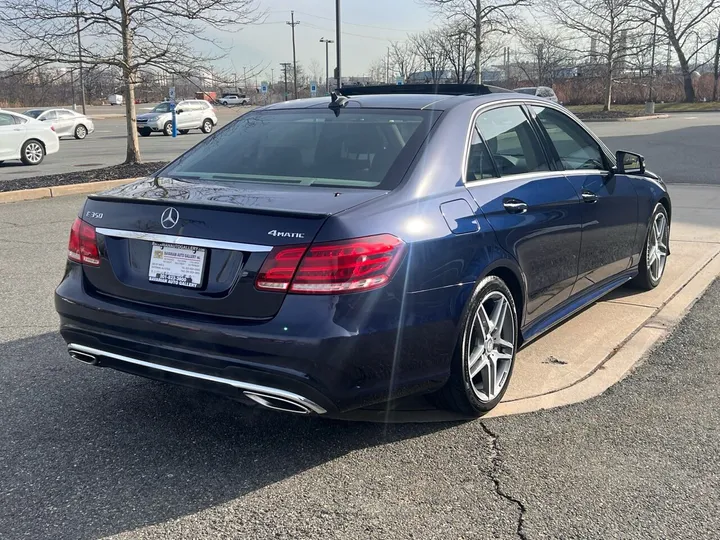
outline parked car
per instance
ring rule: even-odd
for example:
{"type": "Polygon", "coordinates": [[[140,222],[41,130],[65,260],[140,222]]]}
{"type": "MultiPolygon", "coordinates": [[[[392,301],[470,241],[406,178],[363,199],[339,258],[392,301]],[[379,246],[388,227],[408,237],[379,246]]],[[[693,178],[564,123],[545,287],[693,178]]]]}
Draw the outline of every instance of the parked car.
{"type": "Polygon", "coordinates": [[[303,414],[335,414],[419,392],[429,393],[435,402],[469,416],[481,415],[499,403],[510,381],[518,349],[614,289],[631,281],[643,290],[660,284],[668,255],[671,199],[661,179],[646,169],[643,157],[627,151],[612,152],[578,119],[561,106],[542,98],[474,85],[407,86],[343,88],[344,95],[274,104],[245,114],[150,177],[88,198],[70,232],[68,268],[55,296],[61,332],[74,359],[152,378],[210,389],[268,408],[303,414]]]}
{"type": "Polygon", "coordinates": [[[230,94],[224,94],[219,100],[221,104],[226,106],[231,105],[250,105],[250,100],[246,95],[230,94]]]}
{"type": "MultiPolygon", "coordinates": [[[[218,122],[215,110],[208,101],[197,99],[191,99],[178,102],[175,107],[177,131],[181,134],[186,134],[192,129],[199,129],[204,133],[210,133],[218,122]]],[[[158,105],[149,112],[137,116],[137,130],[141,136],[148,136],[155,132],[160,132],[167,136],[172,135],[172,107],[170,103],[164,102],[158,105]]]]}
{"type": "Polygon", "coordinates": [[[122,95],[120,94],[113,94],[108,97],[108,101],[111,106],[120,105],[124,104],[124,99],[122,95]]]}
{"type": "Polygon", "coordinates": [[[95,129],[93,121],[89,117],[74,111],[67,109],[32,109],[25,112],[25,115],[50,124],[54,129],[58,137],[67,137],[71,136],[77,139],[84,139],[88,134],[93,133],[95,129]]]}
{"type": "Polygon", "coordinates": [[[0,163],[11,160],[20,160],[27,165],[39,165],[47,154],[51,154],[59,151],[59,140],[51,125],[45,124],[27,116],[9,111],[4,110],[0,112],[0,163]]]}
{"type": "Polygon", "coordinates": [[[557,96],[552,88],[543,86],[539,86],[537,87],[527,87],[519,88],[515,89],[515,92],[531,95],[547,99],[555,103],[558,103],[558,99],[557,96]]]}

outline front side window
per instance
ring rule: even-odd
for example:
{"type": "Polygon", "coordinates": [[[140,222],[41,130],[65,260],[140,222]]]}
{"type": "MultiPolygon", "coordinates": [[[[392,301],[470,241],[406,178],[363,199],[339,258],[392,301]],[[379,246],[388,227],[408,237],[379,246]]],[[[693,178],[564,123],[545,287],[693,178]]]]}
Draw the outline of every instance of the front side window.
{"type": "Polygon", "coordinates": [[[578,123],[564,114],[551,108],[534,106],[533,109],[539,122],[557,151],[561,163],[566,170],[590,169],[595,170],[604,170],[608,169],[605,157],[598,144],[578,123]]]}
{"type": "Polygon", "coordinates": [[[517,106],[510,106],[493,109],[479,115],[476,123],[476,127],[484,137],[498,173],[502,176],[549,170],[549,166],[541,145],[521,107],[517,106]]]}
{"type": "Polygon", "coordinates": [[[337,117],[331,109],[313,109],[255,112],[242,116],[225,128],[208,138],[161,171],[160,176],[203,181],[240,181],[309,186],[340,186],[364,188],[391,189],[398,185],[433,123],[435,117],[430,111],[408,110],[391,110],[343,109],[337,117]]]}

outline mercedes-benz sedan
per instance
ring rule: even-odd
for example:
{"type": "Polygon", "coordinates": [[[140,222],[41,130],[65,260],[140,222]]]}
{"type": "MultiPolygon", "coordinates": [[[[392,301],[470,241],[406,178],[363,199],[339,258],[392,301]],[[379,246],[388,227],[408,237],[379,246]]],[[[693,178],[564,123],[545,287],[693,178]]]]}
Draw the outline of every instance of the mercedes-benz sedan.
{"type": "Polygon", "coordinates": [[[152,176],[87,199],[71,230],[66,273],[55,294],[62,332],[74,359],[151,378],[210,389],[264,407],[305,414],[335,414],[415,393],[429,393],[437,403],[471,416],[481,415],[499,403],[510,381],[518,349],[595,300],[629,281],[647,290],[660,283],[669,252],[670,198],[660,177],[646,170],[642,157],[625,151],[614,154],[565,108],[534,96],[494,91],[486,86],[439,86],[437,96],[425,93],[431,86],[343,89],[344,95],[270,105],[241,116],[152,176]]]}

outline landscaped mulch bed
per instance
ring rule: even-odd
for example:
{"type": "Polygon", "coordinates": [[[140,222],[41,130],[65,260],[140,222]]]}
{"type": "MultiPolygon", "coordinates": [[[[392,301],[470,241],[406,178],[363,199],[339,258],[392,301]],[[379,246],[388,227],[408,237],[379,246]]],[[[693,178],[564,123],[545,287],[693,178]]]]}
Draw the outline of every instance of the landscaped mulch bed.
{"type": "Polygon", "coordinates": [[[164,166],[168,162],[150,162],[137,164],[123,164],[96,169],[66,173],[8,180],[0,180],[0,192],[4,192],[24,189],[50,187],[73,184],[130,178],[141,177],[151,175],[164,166]]]}
{"type": "Polygon", "coordinates": [[[608,120],[644,116],[647,114],[643,111],[610,110],[612,111],[574,112],[577,117],[583,120],[591,119],[595,120],[606,119],[608,120]]]}

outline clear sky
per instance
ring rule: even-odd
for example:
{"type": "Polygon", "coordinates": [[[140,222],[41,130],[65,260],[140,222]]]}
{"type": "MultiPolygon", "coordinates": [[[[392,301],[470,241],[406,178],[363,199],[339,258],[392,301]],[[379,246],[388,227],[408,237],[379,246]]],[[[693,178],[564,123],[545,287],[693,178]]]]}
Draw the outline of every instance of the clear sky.
{"type": "MultiPolygon", "coordinates": [[[[218,36],[223,44],[231,49],[226,59],[219,62],[222,67],[242,73],[247,66],[249,78],[251,66],[268,66],[257,77],[263,79],[274,68],[276,80],[279,76],[281,62],[292,62],[291,27],[285,23],[290,20],[290,11],[295,10],[295,19],[301,23],[295,27],[297,62],[308,68],[313,61],[320,63],[324,73],[325,59],[325,45],[319,42],[320,38],[335,39],[335,0],[257,0],[260,8],[268,13],[263,24],[249,26],[234,34],[223,33],[218,36]]],[[[344,76],[365,74],[373,62],[387,53],[388,41],[403,41],[408,34],[425,30],[435,25],[432,12],[416,0],[341,0],[342,32],[342,70],[344,76]]],[[[335,44],[331,44],[330,62],[331,78],[335,60],[335,44]]]]}

